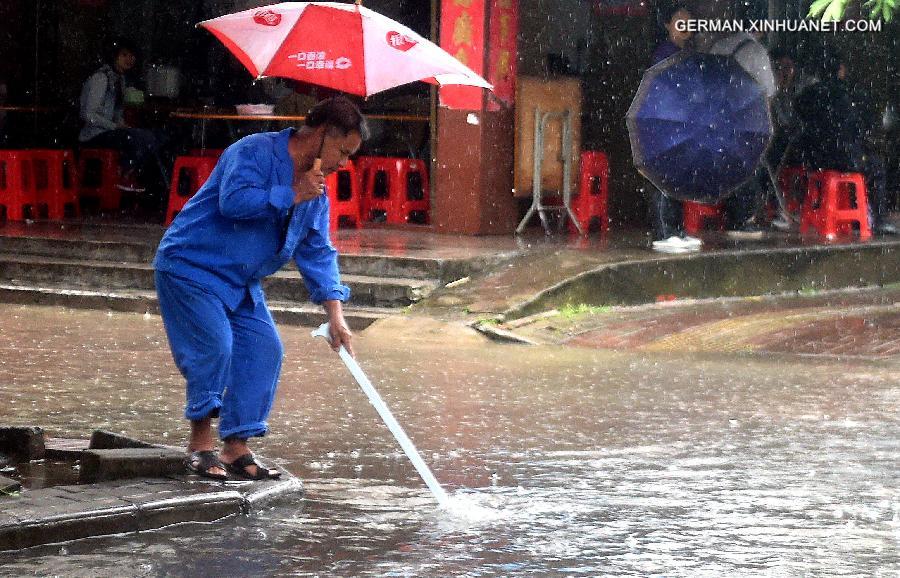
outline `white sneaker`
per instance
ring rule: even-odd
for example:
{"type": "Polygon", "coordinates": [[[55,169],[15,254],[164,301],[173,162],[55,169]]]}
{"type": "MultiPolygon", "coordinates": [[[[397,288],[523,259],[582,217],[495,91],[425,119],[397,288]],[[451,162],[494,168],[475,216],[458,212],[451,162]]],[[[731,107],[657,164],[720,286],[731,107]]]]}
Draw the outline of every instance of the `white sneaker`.
{"type": "Polygon", "coordinates": [[[698,248],[702,246],[703,243],[701,239],[689,235],[685,235],[681,238],[684,244],[690,247],[694,247],[698,248]]]}
{"type": "Polygon", "coordinates": [[[779,216],[771,222],[772,227],[778,230],[783,231],[790,231],[792,228],[792,224],[791,220],[784,216],[779,216]]]}
{"type": "Polygon", "coordinates": [[[699,246],[690,244],[680,237],[674,235],[666,239],[652,242],[652,247],[654,251],[669,253],[682,253],[699,250],[699,246]]]}

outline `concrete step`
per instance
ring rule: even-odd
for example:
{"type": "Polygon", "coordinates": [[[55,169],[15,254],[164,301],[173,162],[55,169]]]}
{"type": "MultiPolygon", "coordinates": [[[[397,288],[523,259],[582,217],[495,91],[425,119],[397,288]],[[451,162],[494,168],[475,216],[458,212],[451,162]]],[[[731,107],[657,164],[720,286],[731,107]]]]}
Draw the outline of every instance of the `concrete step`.
{"type": "MultiPolygon", "coordinates": [[[[60,306],[81,309],[95,309],[125,312],[158,314],[159,310],[155,292],[148,290],[124,290],[114,291],[79,289],[71,289],[59,286],[27,286],[0,284],[0,302],[26,304],[60,306]]],[[[328,320],[321,307],[309,303],[305,304],[277,301],[269,301],[269,306],[276,321],[283,324],[315,327],[328,320]]],[[[386,308],[349,306],[344,309],[345,317],[351,329],[357,331],[364,329],[378,319],[383,318],[398,312],[397,308],[386,308]]]]}
{"type": "MultiPolygon", "coordinates": [[[[55,260],[76,260],[142,264],[150,264],[155,256],[158,240],[147,239],[140,241],[76,239],[65,239],[45,237],[0,236],[0,253],[46,257],[55,260]]],[[[377,254],[377,249],[373,249],[374,254],[363,254],[341,253],[339,257],[342,274],[417,279],[438,279],[449,282],[468,274],[475,265],[464,259],[440,259],[436,258],[377,254]]],[[[294,269],[290,262],[286,267],[294,269]]]]}
{"type": "MultiPolygon", "coordinates": [[[[150,264],[129,262],[114,263],[105,261],[51,258],[41,256],[0,253],[0,278],[8,285],[26,285],[48,287],[64,287],[73,289],[134,290],[152,290],[154,286],[154,273],[150,264]]],[[[439,282],[431,280],[365,276],[361,275],[342,275],[342,281],[351,288],[353,304],[380,307],[405,307],[427,296],[438,286],[439,282]]],[[[294,271],[281,271],[263,281],[268,298],[274,301],[294,301],[299,306],[308,300],[308,295],[298,273],[294,271]]]]}

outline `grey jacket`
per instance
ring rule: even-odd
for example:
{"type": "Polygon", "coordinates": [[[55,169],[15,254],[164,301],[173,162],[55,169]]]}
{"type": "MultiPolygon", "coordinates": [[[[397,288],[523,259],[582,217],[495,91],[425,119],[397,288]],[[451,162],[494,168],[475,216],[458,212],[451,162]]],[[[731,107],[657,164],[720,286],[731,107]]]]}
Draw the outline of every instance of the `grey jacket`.
{"type": "Polygon", "coordinates": [[[750,34],[745,32],[740,32],[725,37],[715,42],[709,50],[711,54],[730,55],[741,65],[748,74],[762,86],[767,98],[772,98],[776,93],[776,85],[768,52],[765,47],[750,34]]]}
{"type": "Polygon", "coordinates": [[[122,96],[116,94],[117,81],[119,86],[124,91],[124,79],[108,65],[104,65],[86,80],[82,88],[80,99],[80,117],[84,124],[79,134],[79,142],[85,142],[104,132],[118,128],[123,119],[122,96]]]}

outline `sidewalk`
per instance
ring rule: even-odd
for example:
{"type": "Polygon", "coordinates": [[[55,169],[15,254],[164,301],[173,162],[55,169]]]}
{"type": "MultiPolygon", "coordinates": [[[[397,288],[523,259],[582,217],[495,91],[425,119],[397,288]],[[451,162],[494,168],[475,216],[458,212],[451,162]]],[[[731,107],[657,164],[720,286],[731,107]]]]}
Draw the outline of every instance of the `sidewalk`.
{"type": "Polygon", "coordinates": [[[245,514],[281,496],[302,493],[303,487],[300,480],[282,468],[279,480],[218,482],[184,474],[183,449],[145,443],[107,432],[96,431],[91,440],[47,439],[39,427],[0,427],[0,462],[4,473],[16,473],[18,479],[0,477],[4,487],[0,495],[0,552],[96,536],[146,531],[184,522],[210,522],[238,514],[245,514]]]}

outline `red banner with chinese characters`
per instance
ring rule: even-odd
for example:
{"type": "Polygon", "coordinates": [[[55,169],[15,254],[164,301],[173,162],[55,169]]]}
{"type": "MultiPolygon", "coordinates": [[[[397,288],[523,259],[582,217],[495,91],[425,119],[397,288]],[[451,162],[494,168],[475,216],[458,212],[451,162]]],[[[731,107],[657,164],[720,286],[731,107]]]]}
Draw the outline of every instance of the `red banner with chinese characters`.
{"type": "Polygon", "coordinates": [[[493,94],[488,96],[488,110],[500,110],[500,108],[511,108],[514,104],[517,68],[518,0],[491,0],[491,9],[489,21],[489,73],[486,78],[494,87],[493,94]]]}
{"type": "MultiPolygon", "coordinates": [[[[441,11],[440,46],[479,75],[485,75],[483,70],[485,42],[485,0],[441,0],[441,11]]],[[[453,109],[481,110],[483,100],[482,89],[473,87],[455,86],[443,86],[439,92],[441,105],[453,109]]]]}

